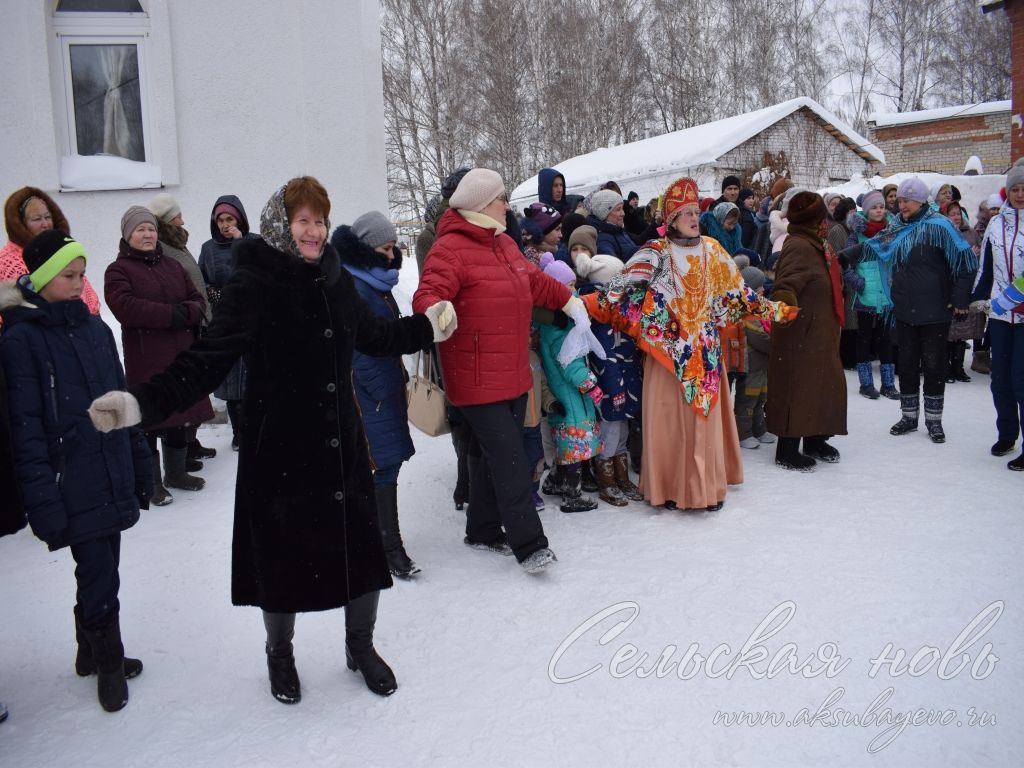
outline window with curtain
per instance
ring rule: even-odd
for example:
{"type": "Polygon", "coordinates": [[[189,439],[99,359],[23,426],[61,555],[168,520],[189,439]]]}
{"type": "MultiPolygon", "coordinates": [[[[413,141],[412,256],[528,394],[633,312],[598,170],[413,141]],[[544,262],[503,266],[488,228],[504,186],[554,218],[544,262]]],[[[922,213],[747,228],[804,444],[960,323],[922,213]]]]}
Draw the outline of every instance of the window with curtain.
{"type": "Polygon", "coordinates": [[[140,86],[138,48],[133,44],[71,44],[68,48],[74,111],[75,135],[78,155],[110,154],[137,161],[145,161],[144,127],[140,86]]]}

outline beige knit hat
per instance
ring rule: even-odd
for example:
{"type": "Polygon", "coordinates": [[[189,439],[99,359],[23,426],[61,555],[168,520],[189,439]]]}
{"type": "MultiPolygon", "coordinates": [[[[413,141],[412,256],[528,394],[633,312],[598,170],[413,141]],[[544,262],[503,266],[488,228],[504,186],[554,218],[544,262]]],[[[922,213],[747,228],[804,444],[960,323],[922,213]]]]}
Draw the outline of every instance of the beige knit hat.
{"type": "Polygon", "coordinates": [[[177,216],[181,214],[181,209],[175,198],[169,193],[164,192],[156,195],[150,202],[148,208],[159,220],[165,223],[169,223],[177,216]]]}
{"type": "Polygon", "coordinates": [[[459,183],[449,201],[450,208],[470,210],[480,212],[491,202],[505,191],[505,186],[501,176],[495,171],[483,168],[474,168],[467,173],[459,183]]]}

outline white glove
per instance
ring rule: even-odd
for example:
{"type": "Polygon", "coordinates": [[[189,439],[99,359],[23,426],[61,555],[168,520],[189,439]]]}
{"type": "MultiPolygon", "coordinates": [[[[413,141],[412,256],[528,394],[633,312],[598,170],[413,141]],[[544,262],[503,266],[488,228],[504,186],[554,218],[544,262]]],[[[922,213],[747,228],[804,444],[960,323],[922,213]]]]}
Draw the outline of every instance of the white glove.
{"type": "Polygon", "coordinates": [[[457,330],[457,317],[453,304],[449,301],[440,301],[427,308],[424,313],[430,322],[433,329],[435,343],[447,340],[457,330]]]}
{"type": "Polygon", "coordinates": [[[105,433],[113,430],[132,426],[141,422],[141,412],[139,404],[135,397],[126,391],[111,391],[94,400],[87,411],[95,428],[99,431],[105,433]]]}
{"type": "Polygon", "coordinates": [[[976,313],[984,313],[986,316],[991,314],[991,302],[988,300],[977,300],[969,304],[969,310],[976,313]]]}

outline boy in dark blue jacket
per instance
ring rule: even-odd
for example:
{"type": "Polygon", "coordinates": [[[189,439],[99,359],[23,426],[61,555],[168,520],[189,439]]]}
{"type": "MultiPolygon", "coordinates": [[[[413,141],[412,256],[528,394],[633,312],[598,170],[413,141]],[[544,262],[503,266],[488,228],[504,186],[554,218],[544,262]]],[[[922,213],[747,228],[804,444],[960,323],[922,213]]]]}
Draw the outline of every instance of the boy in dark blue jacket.
{"type": "Polygon", "coordinates": [[[107,390],[127,388],[111,330],[98,317],[90,315],[81,297],[86,258],[81,245],[61,231],[43,231],[25,247],[24,257],[29,273],[16,283],[0,283],[0,307],[4,329],[0,339],[0,362],[5,372],[16,480],[32,531],[53,550],[68,546],[76,563],[77,598],[74,610],[78,651],[74,667],[81,677],[98,671],[98,698],[106,711],[120,710],[129,700],[126,680],[142,672],[141,661],[125,657],[120,635],[118,598],[120,533],[138,522],[140,506],[146,508],[154,486],[150,454],[139,430],[101,434],[93,427],[86,410],[93,399],[107,390]]]}

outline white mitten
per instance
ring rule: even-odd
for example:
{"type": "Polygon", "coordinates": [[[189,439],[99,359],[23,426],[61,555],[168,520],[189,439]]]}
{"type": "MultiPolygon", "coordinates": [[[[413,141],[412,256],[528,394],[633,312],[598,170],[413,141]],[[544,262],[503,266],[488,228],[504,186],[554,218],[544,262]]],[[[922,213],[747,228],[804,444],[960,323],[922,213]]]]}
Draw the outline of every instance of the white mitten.
{"type": "Polygon", "coordinates": [[[453,304],[449,301],[440,301],[427,308],[424,313],[432,325],[434,336],[434,342],[442,342],[450,338],[457,328],[457,317],[453,304]]]}
{"type": "Polygon", "coordinates": [[[133,426],[141,421],[141,412],[139,404],[135,397],[126,391],[111,391],[94,400],[88,410],[91,421],[97,430],[105,433],[117,429],[133,426]]]}
{"type": "Polygon", "coordinates": [[[976,300],[978,301],[971,302],[969,306],[969,310],[976,313],[983,313],[986,315],[990,315],[991,311],[991,302],[988,300],[976,300]]]}

